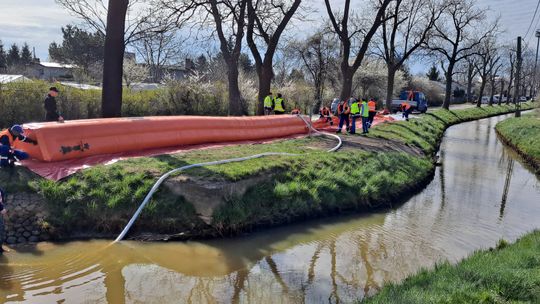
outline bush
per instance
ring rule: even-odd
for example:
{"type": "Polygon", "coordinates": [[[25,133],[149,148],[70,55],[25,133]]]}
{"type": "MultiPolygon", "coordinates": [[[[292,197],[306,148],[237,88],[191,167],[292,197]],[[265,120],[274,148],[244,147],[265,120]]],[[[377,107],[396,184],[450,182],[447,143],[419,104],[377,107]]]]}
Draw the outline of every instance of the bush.
{"type": "MultiPolygon", "coordinates": [[[[33,81],[31,82],[13,83],[0,85],[0,128],[5,128],[16,123],[38,122],[43,121],[45,114],[43,103],[49,87],[53,85],[59,88],[60,94],[57,100],[59,111],[66,119],[76,119],[97,118],[101,116],[101,90],[83,90],[43,81],[33,81]]],[[[207,83],[188,80],[170,82],[164,87],[156,90],[136,91],[124,88],[122,116],[181,115],[227,115],[228,109],[226,90],[226,85],[221,82],[207,83]]]]}

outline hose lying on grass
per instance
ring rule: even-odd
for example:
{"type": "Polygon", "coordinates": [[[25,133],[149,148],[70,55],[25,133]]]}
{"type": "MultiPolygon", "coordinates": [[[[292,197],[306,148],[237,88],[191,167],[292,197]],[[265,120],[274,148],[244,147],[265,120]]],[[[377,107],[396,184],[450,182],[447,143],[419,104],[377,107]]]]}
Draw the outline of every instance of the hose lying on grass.
{"type": "MultiPolygon", "coordinates": [[[[277,152],[268,152],[250,156],[214,161],[194,164],[188,165],[171,170],[160,177],[153,186],[147,195],[126,226],[116,239],[115,242],[121,241],[126,235],[142,211],[148,203],[161,184],[170,176],[176,173],[193,168],[218,165],[228,163],[239,162],[270,156],[299,156],[300,154],[277,152]]],[[[339,136],[332,134],[321,132],[313,128],[312,124],[299,114],[298,117],[304,121],[308,127],[309,130],[319,134],[326,136],[335,138],[338,140],[338,144],[326,152],[335,152],[341,147],[342,141],[339,136]]]]}

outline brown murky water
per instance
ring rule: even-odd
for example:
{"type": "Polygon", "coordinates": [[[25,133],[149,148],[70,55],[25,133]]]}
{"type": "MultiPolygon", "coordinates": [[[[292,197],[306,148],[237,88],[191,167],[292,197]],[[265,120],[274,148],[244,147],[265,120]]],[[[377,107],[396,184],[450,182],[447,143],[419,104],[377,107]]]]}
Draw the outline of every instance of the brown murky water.
{"type": "Polygon", "coordinates": [[[397,209],[378,214],[343,217],[262,231],[253,235],[233,239],[182,243],[146,243],[124,242],[112,245],[105,241],[74,242],[63,244],[42,243],[35,246],[11,252],[0,258],[0,302],[57,303],[300,303],[329,303],[350,302],[375,293],[383,282],[400,280],[424,267],[430,267],[445,258],[455,262],[477,249],[493,246],[501,238],[512,240],[535,228],[540,228],[540,182],[516,160],[515,156],[503,147],[492,129],[503,116],[459,125],[449,129],[441,147],[441,158],[445,166],[438,168],[433,182],[422,192],[397,209]]]}

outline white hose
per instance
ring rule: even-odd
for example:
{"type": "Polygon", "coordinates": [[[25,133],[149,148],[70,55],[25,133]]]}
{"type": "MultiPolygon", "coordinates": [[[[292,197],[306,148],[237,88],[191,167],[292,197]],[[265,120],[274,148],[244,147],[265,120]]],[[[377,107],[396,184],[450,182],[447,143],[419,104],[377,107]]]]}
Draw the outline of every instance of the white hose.
{"type": "MultiPolygon", "coordinates": [[[[115,242],[121,241],[129,231],[132,226],[142,211],[148,203],[161,184],[171,175],[192,168],[217,165],[236,162],[240,162],[268,156],[299,156],[300,154],[277,152],[268,152],[245,157],[235,158],[215,161],[195,164],[188,165],[171,170],[160,177],[153,186],[126,226],[116,239],[115,242]]],[[[321,132],[313,128],[312,124],[304,119],[302,116],[298,115],[307,125],[309,130],[319,134],[336,138],[338,141],[338,145],[326,152],[335,152],[341,147],[342,141],[340,137],[336,135],[321,132]]]]}

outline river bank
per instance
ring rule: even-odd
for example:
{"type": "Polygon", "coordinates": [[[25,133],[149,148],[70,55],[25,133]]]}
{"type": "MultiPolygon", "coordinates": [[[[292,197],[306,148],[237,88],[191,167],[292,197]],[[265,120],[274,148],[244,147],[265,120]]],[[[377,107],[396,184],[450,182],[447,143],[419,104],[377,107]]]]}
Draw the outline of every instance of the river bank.
{"type": "Polygon", "coordinates": [[[540,231],[536,231],[522,237],[512,245],[501,239],[496,247],[477,252],[455,265],[446,262],[436,265],[434,270],[423,270],[407,279],[401,283],[384,287],[376,296],[366,299],[365,303],[398,303],[402,304],[413,303],[505,303],[509,302],[532,303],[540,303],[540,259],[538,255],[540,251],[540,231]]]}
{"type": "MultiPolygon", "coordinates": [[[[376,296],[367,299],[364,303],[456,303],[483,302],[494,303],[515,301],[533,303],[540,302],[540,260],[537,255],[540,250],[540,231],[535,231],[522,237],[513,245],[501,239],[496,247],[476,252],[456,265],[446,262],[436,265],[434,270],[423,270],[400,283],[387,285],[376,296]]],[[[540,166],[540,119],[536,111],[519,118],[509,118],[496,124],[495,128],[500,140],[516,151],[533,169],[538,177],[540,166]]]]}
{"type": "Polygon", "coordinates": [[[330,302],[351,303],[377,294],[386,283],[398,283],[422,269],[431,269],[437,264],[447,260],[454,264],[476,251],[494,247],[502,239],[513,242],[528,232],[539,229],[540,207],[540,181],[522,163],[519,156],[497,138],[494,125],[514,115],[508,114],[455,125],[446,130],[438,151],[440,166],[436,166],[434,175],[428,186],[399,206],[358,214],[343,215],[309,220],[260,230],[239,237],[191,240],[184,242],[141,242],[128,240],[113,244],[108,240],[91,240],[67,242],[44,242],[13,247],[0,258],[0,302],[23,302],[38,303],[87,301],[117,303],[129,302],[152,303],[184,302],[211,303],[313,303],[330,302]]]}
{"type": "Polygon", "coordinates": [[[536,111],[520,118],[510,118],[496,125],[496,130],[502,141],[511,147],[526,160],[529,165],[534,169],[537,175],[540,175],[540,112],[536,111]]]}
{"type": "MultiPolygon", "coordinates": [[[[435,165],[434,157],[446,128],[457,123],[511,112],[514,107],[505,105],[449,111],[436,110],[409,122],[395,122],[374,127],[368,138],[360,136],[344,136],[346,146],[336,154],[325,153],[326,148],[334,143],[318,137],[288,140],[256,145],[241,145],[147,158],[130,159],[108,166],[99,166],[83,171],[57,183],[41,179],[23,168],[0,173],[0,183],[15,199],[18,193],[38,193],[44,200],[48,214],[38,225],[53,239],[60,240],[87,237],[114,237],[121,230],[153,183],[164,172],[186,164],[255,154],[268,151],[302,153],[301,157],[274,157],[192,170],[168,182],[148,206],[134,227],[131,237],[145,237],[147,233],[160,234],[159,238],[169,239],[173,238],[182,239],[233,235],[263,226],[282,224],[339,213],[365,211],[397,205],[421,189],[431,180],[435,165]],[[219,202],[208,211],[204,199],[207,195],[219,202]],[[364,142],[373,142],[371,149],[364,142]],[[402,149],[387,148],[401,145],[402,149]]],[[[531,108],[532,104],[525,104],[523,108],[531,108]]]]}

